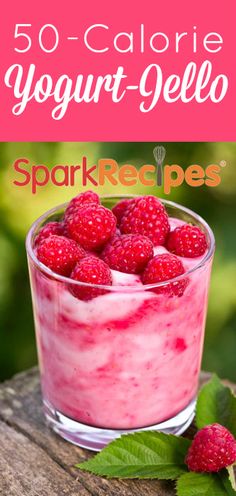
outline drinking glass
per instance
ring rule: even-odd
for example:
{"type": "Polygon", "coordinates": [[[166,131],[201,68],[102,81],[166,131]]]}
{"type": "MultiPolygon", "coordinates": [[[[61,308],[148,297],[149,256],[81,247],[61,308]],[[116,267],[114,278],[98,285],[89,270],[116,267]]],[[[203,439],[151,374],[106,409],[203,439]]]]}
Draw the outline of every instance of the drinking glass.
{"type": "MultiPolygon", "coordinates": [[[[138,430],[156,430],[168,433],[180,434],[187,428],[193,418],[202,355],[210,275],[214,249],[214,237],[210,228],[204,220],[192,211],[180,205],[162,200],[170,217],[199,226],[206,235],[208,246],[207,252],[199,259],[188,259],[189,267],[184,274],[170,281],[178,285],[184,281],[185,290],[182,296],[167,294],[168,282],[146,286],[142,285],[130,286],[126,283],[127,274],[120,274],[122,285],[104,286],[104,293],[88,301],[82,301],[73,296],[72,286],[88,285],[57,274],[38,261],[33,247],[35,238],[43,224],[62,218],[66,205],[59,206],[47,212],[34,222],[27,236],[26,243],[31,285],[33,306],[44,410],[48,423],[59,435],[77,445],[97,451],[121,434],[138,430]]],[[[125,196],[102,197],[102,204],[110,209],[125,196]]]]}

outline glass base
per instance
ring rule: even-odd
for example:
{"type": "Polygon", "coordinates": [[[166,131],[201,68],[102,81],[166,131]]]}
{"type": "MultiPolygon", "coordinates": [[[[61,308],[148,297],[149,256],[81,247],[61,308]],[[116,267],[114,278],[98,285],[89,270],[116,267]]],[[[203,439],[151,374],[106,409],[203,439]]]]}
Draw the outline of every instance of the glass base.
{"type": "Polygon", "coordinates": [[[170,434],[180,435],[188,428],[194,418],[194,414],[196,401],[194,400],[183,410],[176,416],[164,422],[146,427],[137,429],[121,430],[104,429],[90,426],[80,423],[69,418],[53,408],[48,402],[44,400],[44,412],[49,426],[64,439],[80,447],[95,451],[99,451],[109,443],[123,434],[126,434],[139,431],[155,430],[170,434]]]}

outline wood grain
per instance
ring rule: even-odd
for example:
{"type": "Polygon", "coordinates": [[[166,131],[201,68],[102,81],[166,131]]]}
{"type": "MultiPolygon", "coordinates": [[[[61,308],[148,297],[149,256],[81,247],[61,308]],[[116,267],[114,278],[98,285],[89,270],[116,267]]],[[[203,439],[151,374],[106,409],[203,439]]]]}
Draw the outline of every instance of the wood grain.
{"type": "MultiPolygon", "coordinates": [[[[0,385],[0,496],[62,496],[66,495],[73,496],[155,496],[174,496],[175,492],[173,484],[159,481],[107,480],[75,469],[73,465],[94,455],[90,452],[74,446],[63,440],[46,427],[42,410],[39,377],[37,367],[17,375],[12,379],[0,385]]],[[[209,379],[209,374],[202,374],[201,383],[209,379]]],[[[186,435],[192,431],[192,426],[186,435]]]]}

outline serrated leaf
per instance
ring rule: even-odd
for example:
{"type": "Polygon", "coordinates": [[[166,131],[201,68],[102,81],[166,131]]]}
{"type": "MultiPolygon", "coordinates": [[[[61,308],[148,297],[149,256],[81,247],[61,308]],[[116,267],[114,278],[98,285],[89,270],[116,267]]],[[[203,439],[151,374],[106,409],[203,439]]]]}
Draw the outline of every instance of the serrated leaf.
{"type": "Polygon", "coordinates": [[[196,424],[199,430],[206,425],[214,423],[220,423],[230,430],[236,438],[236,398],[235,396],[229,387],[223,385],[217,376],[213,375],[211,379],[207,384],[203,386],[198,396],[196,411],[196,424]]]}
{"type": "Polygon", "coordinates": [[[144,431],[122,436],[111,443],[93,458],[81,464],[76,465],[76,467],[99,475],[109,477],[151,479],[149,478],[166,479],[175,479],[179,476],[187,471],[187,467],[184,462],[186,454],[190,445],[190,441],[184,438],[151,431],[144,431]]]}
{"type": "Polygon", "coordinates": [[[183,475],[178,479],[176,488],[177,492],[177,496],[235,496],[235,491],[233,490],[225,473],[225,471],[221,471],[224,473],[215,474],[199,473],[190,472],[183,475]]]}

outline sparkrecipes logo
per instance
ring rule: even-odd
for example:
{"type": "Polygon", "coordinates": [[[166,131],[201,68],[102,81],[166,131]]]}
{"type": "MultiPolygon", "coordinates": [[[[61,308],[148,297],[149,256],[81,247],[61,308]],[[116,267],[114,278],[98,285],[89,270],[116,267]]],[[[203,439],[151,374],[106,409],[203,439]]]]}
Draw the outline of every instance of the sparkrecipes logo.
{"type": "Polygon", "coordinates": [[[75,165],[65,165],[59,164],[49,168],[44,164],[31,164],[30,160],[24,157],[18,158],[14,161],[13,166],[17,176],[13,183],[17,186],[24,186],[31,185],[31,190],[33,194],[37,193],[39,188],[45,186],[50,182],[56,186],[65,187],[78,185],[85,187],[95,187],[107,185],[115,186],[120,185],[132,187],[139,184],[150,188],[155,186],[163,188],[165,194],[170,194],[172,189],[180,186],[185,183],[192,187],[199,187],[205,184],[206,186],[215,187],[221,183],[220,171],[227,163],[223,160],[218,164],[209,164],[205,168],[199,164],[189,165],[185,168],[177,164],[164,164],[166,153],[164,146],[156,146],[153,151],[156,164],[143,164],[138,168],[130,163],[119,165],[115,159],[111,158],[99,158],[96,164],[90,164],[86,156],[83,156],[81,162],[75,165]]]}

